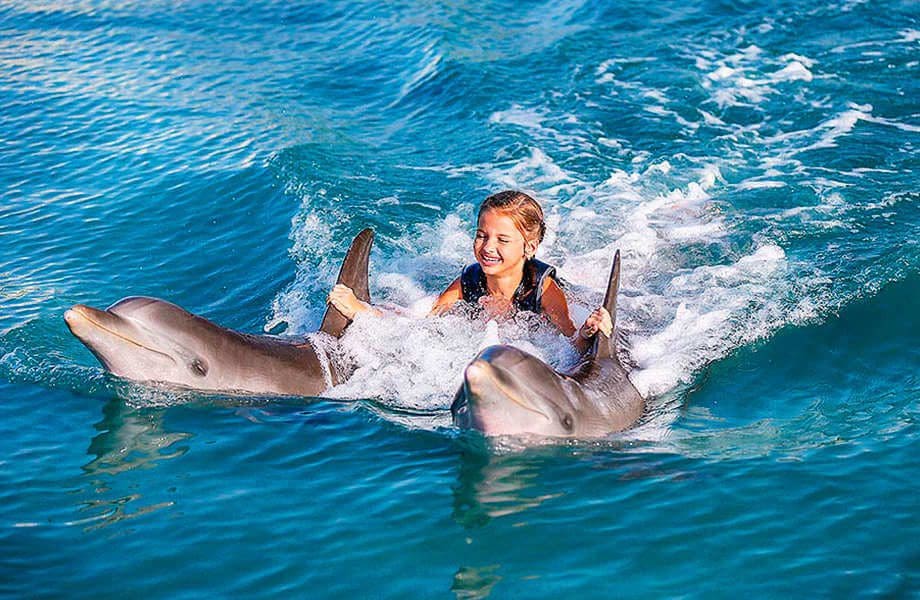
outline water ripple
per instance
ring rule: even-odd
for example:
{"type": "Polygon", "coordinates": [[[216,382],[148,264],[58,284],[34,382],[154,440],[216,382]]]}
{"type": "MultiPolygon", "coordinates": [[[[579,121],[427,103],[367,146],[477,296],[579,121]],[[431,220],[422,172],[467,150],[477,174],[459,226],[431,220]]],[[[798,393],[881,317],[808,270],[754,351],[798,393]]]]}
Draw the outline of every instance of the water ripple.
{"type": "Polygon", "coordinates": [[[724,596],[908,596],[916,589],[918,365],[916,303],[920,257],[916,185],[916,9],[910,2],[842,0],[809,7],[783,1],[754,6],[711,0],[691,5],[581,2],[405,4],[240,2],[60,2],[12,0],[0,6],[0,101],[0,459],[0,593],[15,596],[419,596],[497,597],[724,596]],[[315,326],[348,239],[367,225],[377,229],[371,285],[375,300],[423,309],[469,259],[470,225],[477,202],[499,187],[529,188],[547,208],[548,236],[540,250],[564,273],[576,312],[597,301],[613,248],[624,250],[620,319],[639,383],[654,396],[640,428],[612,439],[531,447],[494,444],[452,429],[446,405],[456,383],[439,364],[462,364],[482,339],[483,327],[395,320],[348,342],[379,362],[332,400],[222,397],[113,379],[66,329],[60,315],[75,301],[105,306],[127,294],[160,295],[232,328],[302,333],[315,326]]]}

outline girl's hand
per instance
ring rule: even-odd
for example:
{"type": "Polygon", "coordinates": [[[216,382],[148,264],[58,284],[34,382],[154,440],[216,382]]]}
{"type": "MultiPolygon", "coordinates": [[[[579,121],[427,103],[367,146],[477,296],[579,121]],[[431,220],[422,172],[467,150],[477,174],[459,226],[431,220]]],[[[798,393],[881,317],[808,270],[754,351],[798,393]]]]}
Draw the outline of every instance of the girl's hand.
{"type": "Polygon", "coordinates": [[[434,317],[438,317],[442,316],[448,312],[452,308],[453,304],[444,303],[440,303],[436,302],[432,307],[429,312],[428,316],[434,317]]]}
{"type": "Polygon", "coordinates": [[[330,293],[327,301],[331,304],[348,319],[353,319],[356,314],[363,311],[368,310],[369,306],[359,300],[355,295],[352,289],[345,285],[341,284],[337,284],[333,288],[330,293]]]}
{"type": "Polygon", "coordinates": [[[587,340],[594,336],[599,330],[609,338],[612,334],[613,323],[610,315],[606,309],[602,307],[597,307],[589,316],[579,330],[579,336],[583,339],[587,340]]]}

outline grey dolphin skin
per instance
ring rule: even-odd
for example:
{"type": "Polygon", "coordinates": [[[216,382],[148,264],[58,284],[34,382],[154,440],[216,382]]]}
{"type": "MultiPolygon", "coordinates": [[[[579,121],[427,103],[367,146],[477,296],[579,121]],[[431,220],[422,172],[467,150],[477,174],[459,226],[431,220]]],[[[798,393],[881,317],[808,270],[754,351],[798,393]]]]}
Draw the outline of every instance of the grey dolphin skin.
{"type": "MultiPolygon", "coordinates": [[[[638,420],[645,408],[645,401],[628,378],[626,370],[618,359],[614,345],[615,333],[610,338],[599,332],[591,348],[576,367],[566,372],[558,372],[538,358],[512,346],[498,345],[487,347],[466,367],[463,383],[456,395],[451,407],[454,423],[461,427],[479,430],[488,436],[509,435],[532,435],[554,437],[596,438],[628,428],[638,420]]],[[[615,324],[616,297],[619,285],[620,253],[616,251],[604,303],[615,324]]]]}
{"type": "MultiPolygon", "coordinates": [[[[336,385],[342,376],[333,365],[325,366],[314,348],[306,341],[240,333],[217,325],[166,301],[147,297],[128,297],[117,302],[104,311],[78,304],[66,311],[64,318],[69,329],[98,359],[105,368],[115,375],[136,381],[167,383],[194,389],[278,395],[314,396],[328,389],[326,371],[336,385]]],[[[359,299],[369,303],[368,278],[368,260],[374,236],[373,230],[366,229],[356,236],[342,264],[337,281],[352,288],[359,299]]],[[[320,330],[337,339],[350,321],[330,305],[327,309],[320,330]]]]}

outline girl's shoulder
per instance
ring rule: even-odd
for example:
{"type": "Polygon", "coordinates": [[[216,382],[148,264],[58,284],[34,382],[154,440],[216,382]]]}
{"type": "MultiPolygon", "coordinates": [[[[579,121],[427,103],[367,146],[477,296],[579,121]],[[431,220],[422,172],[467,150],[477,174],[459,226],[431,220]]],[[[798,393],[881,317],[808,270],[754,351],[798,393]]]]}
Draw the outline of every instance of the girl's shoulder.
{"type": "Polygon", "coordinates": [[[557,274],[556,268],[552,265],[536,259],[531,259],[528,263],[530,271],[529,277],[533,283],[534,287],[543,292],[552,287],[561,289],[564,285],[562,281],[557,274]]]}
{"type": "Polygon", "coordinates": [[[533,271],[535,275],[542,279],[546,277],[556,278],[556,268],[550,264],[534,258],[527,261],[527,266],[533,271]]]}
{"type": "Polygon", "coordinates": [[[546,293],[546,291],[551,289],[560,293],[563,293],[564,284],[554,276],[548,276],[543,280],[542,287],[543,293],[546,293]]]}

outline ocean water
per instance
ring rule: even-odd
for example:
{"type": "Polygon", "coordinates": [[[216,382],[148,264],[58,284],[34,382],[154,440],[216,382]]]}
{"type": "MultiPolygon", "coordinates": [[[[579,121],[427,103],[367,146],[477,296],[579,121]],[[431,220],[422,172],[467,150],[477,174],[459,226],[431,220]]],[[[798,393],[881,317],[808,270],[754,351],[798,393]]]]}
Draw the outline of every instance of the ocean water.
{"type": "Polygon", "coordinates": [[[920,179],[920,7],[911,1],[749,2],[468,2],[433,3],[145,2],[8,0],[0,12],[0,597],[608,598],[613,597],[920,597],[920,179]],[[624,256],[618,320],[635,385],[650,398],[648,413],[636,429],[606,439],[522,448],[455,431],[447,408],[464,364],[488,342],[516,343],[562,366],[572,353],[553,331],[419,316],[469,260],[474,209],[486,194],[509,187],[530,190],[546,209],[549,233],[538,254],[565,277],[577,321],[598,301],[615,248],[624,256]],[[75,302],[106,306],[126,295],[157,295],[236,330],[302,336],[317,328],[339,262],[352,236],[368,225],[378,232],[371,262],[373,300],[407,308],[403,316],[357,320],[342,341],[356,375],[321,399],[233,397],[129,383],[109,376],[64,326],[61,314],[75,302]]]}

